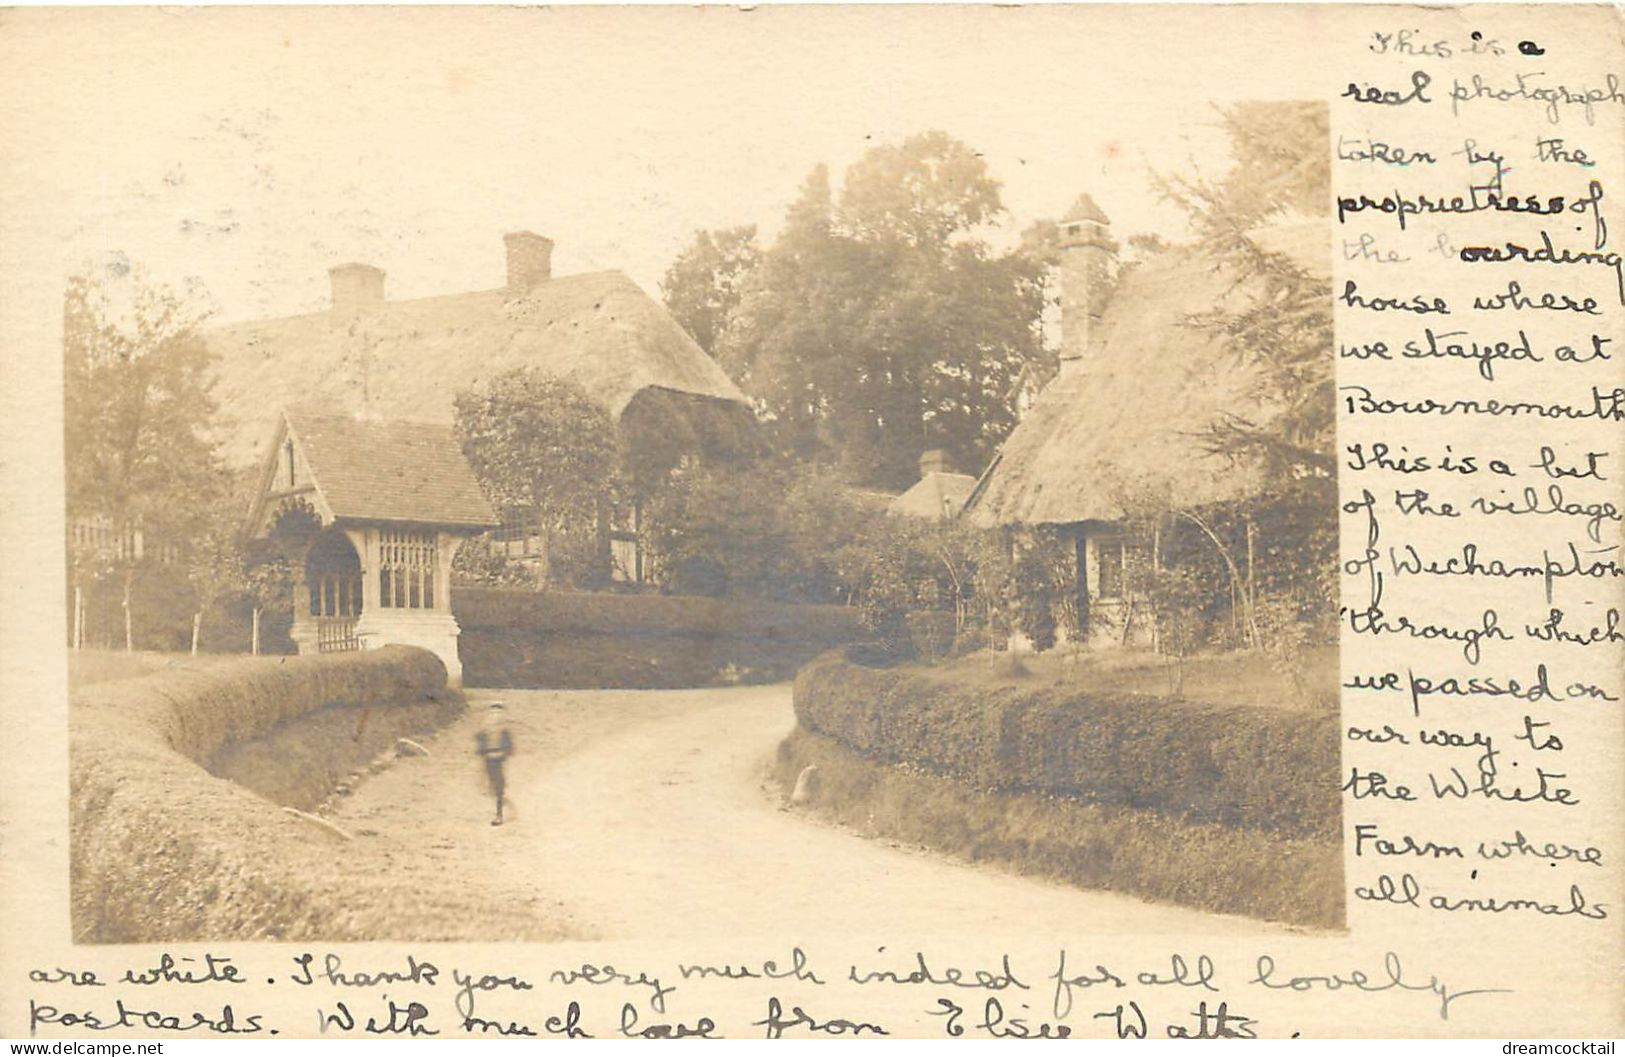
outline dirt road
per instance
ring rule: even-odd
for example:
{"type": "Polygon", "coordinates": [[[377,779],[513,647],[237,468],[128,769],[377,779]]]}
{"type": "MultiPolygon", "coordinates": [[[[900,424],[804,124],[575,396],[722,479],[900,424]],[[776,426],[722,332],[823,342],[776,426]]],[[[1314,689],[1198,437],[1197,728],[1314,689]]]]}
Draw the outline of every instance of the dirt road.
{"type": "Polygon", "coordinates": [[[406,758],[365,784],[331,816],[403,873],[456,871],[497,894],[520,915],[560,917],[586,938],[672,938],[702,934],[813,934],[843,931],[928,935],[953,932],[971,921],[996,929],[1259,934],[1275,930],[1257,922],[1148,903],[1113,893],[1082,891],[863,837],[778,806],[777,794],[764,786],[766,762],[794,723],[788,686],[680,691],[473,692],[471,715],[433,739],[428,758],[406,758]],[[504,827],[489,826],[491,807],[472,748],[485,703],[499,695],[506,703],[518,750],[509,765],[512,818],[504,827]]]}

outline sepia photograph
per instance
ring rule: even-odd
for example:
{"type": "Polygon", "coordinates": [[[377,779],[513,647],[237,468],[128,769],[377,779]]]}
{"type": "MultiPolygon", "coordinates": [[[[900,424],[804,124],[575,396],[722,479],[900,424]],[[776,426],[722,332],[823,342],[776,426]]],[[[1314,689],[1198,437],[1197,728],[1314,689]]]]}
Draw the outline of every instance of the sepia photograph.
{"type": "Polygon", "coordinates": [[[1163,87],[1153,40],[1124,17],[1077,19],[1061,34],[1013,21],[985,53],[967,38],[889,74],[819,43],[817,63],[796,58],[797,27],[827,38],[844,24],[793,18],[765,33],[743,11],[696,14],[683,59],[662,46],[670,14],[466,19],[425,9],[413,48],[347,65],[344,52],[387,8],[327,25],[254,13],[242,61],[261,75],[217,79],[230,59],[188,54],[171,83],[101,105],[86,142],[113,143],[61,277],[71,913],[75,942],[668,940],[705,935],[1026,928],[1184,935],[1338,934],[1345,926],[1338,661],[1338,527],[1328,105],[1265,77],[1194,98],[1163,87]]]}

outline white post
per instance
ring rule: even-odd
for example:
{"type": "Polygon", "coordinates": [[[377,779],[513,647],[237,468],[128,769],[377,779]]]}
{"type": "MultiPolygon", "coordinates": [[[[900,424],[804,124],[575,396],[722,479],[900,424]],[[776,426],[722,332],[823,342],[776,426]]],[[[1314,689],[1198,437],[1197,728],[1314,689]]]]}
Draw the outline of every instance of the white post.
{"type": "Polygon", "coordinates": [[[200,626],[202,614],[201,610],[195,612],[193,617],[192,624],[191,647],[190,652],[194,657],[198,652],[200,633],[200,626]]]}
{"type": "Polygon", "coordinates": [[[261,608],[257,605],[252,608],[251,629],[251,655],[257,656],[260,651],[260,624],[261,608]]]}
{"type": "Polygon", "coordinates": [[[83,648],[83,617],[84,611],[82,587],[75,585],[74,596],[73,649],[78,650],[83,648]]]}

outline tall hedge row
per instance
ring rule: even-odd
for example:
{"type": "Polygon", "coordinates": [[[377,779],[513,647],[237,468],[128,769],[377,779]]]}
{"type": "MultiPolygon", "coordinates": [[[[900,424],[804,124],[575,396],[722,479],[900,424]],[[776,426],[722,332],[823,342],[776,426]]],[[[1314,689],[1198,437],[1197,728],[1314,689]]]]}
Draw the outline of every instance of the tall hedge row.
{"type": "Polygon", "coordinates": [[[463,629],[485,627],[602,633],[621,635],[671,635],[765,639],[837,645],[852,641],[861,628],[858,611],[851,607],[796,605],[742,599],[594,592],[458,587],[452,593],[452,609],[463,629]]]}
{"type": "Polygon", "coordinates": [[[800,725],[874,760],[912,765],[966,780],[977,788],[1042,793],[1166,812],[1191,820],[1331,841],[1340,840],[1339,750],[1335,715],[1240,706],[1208,706],[1133,695],[1098,695],[1081,688],[965,688],[898,669],[868,668],[829,653],[803,668],[795,681],[794,706],[800,725]]]}
{"type": "Polygon", "coordinates": [[[438,909],[438,921],[475,921],[493,909],[453,887],[438,893],[403,892],[388,878],[357,878],[343,872],[344,844],[234,782],[217,777],[205,768],[220,749],[263,737],[330,705],[355,705],[382,709],[403,704],[446,700],[446,670],[433,653],[396,645],[375,651],[306,657],[246,658],[197,670],[170,669],[139,678],[89,685],[75,696],[70,715],[70,878],[74,936],[80,943],[242,939],[399,939],[402,922],[438,909]]]}
{"type": "Polygon", "coordinates": [[[722,598],[459,587],[452,592],[452,609],[462,628],[460,646],[465,685],[566,688],[676,688],[716,684],[730,671],[753,681],[787,678],[803,663],[831,647],[856,641],[864,635],[857,609],[834,606],[804,606],[722,598]]]}
{"type": "Polygon", "coordinates": [[[136,717],[169,748],[203,765],[225,744],[250,741],[312,711],[331,705],[388,705],[446,695],[447,674],[443,663],[429,651],[403,646],[333,655],[243,657],[198,668],[170,668],[141,678],[89,684],[74,695],[75,712],[107,708],[136,717]]]}

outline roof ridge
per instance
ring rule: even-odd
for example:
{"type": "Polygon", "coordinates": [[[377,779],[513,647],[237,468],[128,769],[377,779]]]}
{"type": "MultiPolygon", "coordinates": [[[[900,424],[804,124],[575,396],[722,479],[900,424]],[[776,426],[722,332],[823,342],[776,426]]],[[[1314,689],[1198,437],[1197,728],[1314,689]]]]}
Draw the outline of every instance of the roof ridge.
{"type": "MultiPolygon", "coordinates": [[[[380,301],[377,306],[385,309],[410,306],[420,306],[439,301],[443,302],[466,298],[507,296],[511,293],[505,285],[491,288],[425,295],[416,297],[380,301]]],[[[332,308],[322,308],[312,311],[223,322],[202,328],[205,335],[230,330],[300,320],[313,320],[332,316],[332,308]]],[[[623,269],[610,268],[554,277],[513,300],[520,300],[559,285],[580,285],[583,280],[618,277],[642,291],[623,269]]]]}

